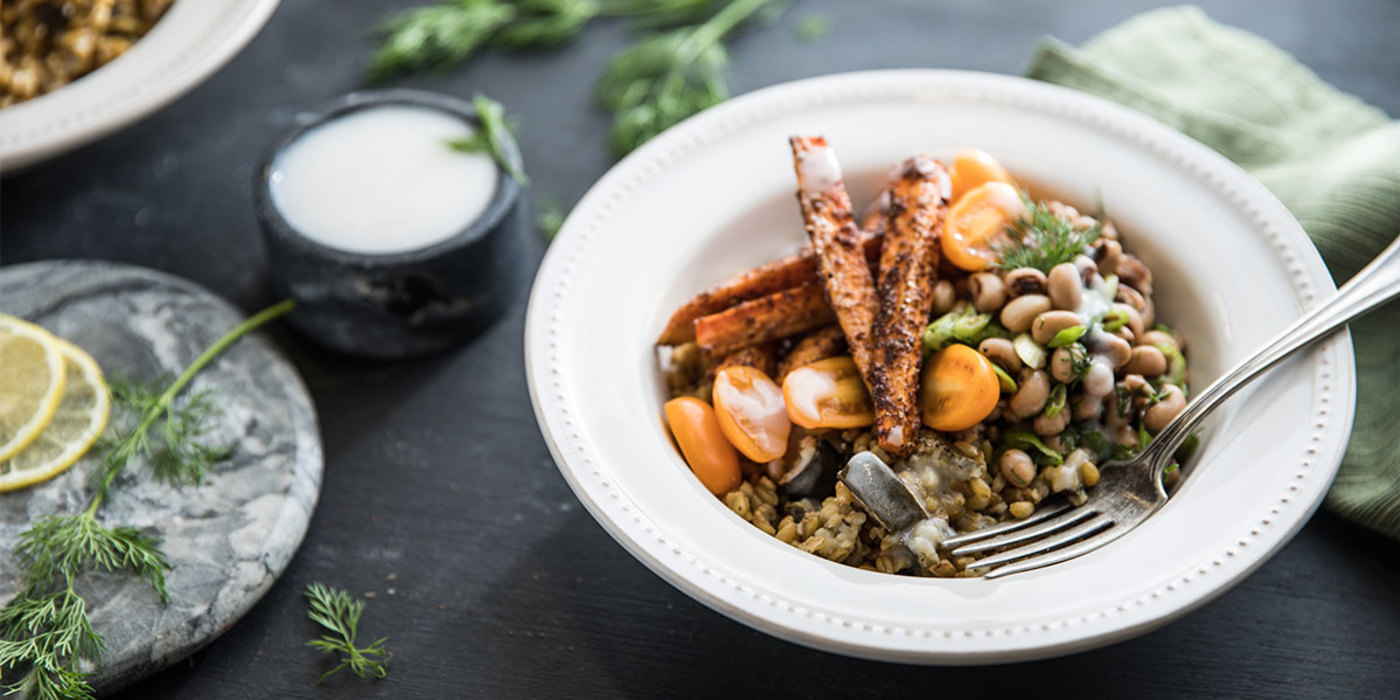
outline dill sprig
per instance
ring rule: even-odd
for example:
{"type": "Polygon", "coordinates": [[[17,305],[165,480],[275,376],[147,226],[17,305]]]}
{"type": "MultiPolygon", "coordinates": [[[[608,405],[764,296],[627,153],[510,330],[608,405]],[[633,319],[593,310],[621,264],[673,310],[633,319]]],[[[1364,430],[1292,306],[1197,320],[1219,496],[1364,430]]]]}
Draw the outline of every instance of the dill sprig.
{"type": "Polygon", "coordinates": [[[102,637],[93,629],[84,598],[75,591],[75,582],[87,571],[130,572],[148,581],[164,605],[170,601],[164,574],[172,568],[157,539],[133,527],[107,527],[96,518],[99,509],[110,497],[112,485],[134,458],[145,458],[161,483],[199,483],[212,462],[228,456],[228,449],[200,444],[205,419],[214,409],[212,396],[200,392],[181,404],[175,402],[196,374],[242,336],[293,309],[290,299],[267,309],[239,324],[206,350],[174,380],[154,386],[130,382],[113,385],[114,406],[135,415],[134,427],[103,443],[106,454],[90,480],[94,493],[85,511],[71,515],[46,515],[35,520],[19,537],[15,552],[24,564],[23,588],[0,609],[0,672],[16,678],[2,687],[6,694],[25,694],[38,700],[90,700],[93,696],[83,661],[98,662],[104,649],[102,637]]]}
{"type": "Polygon", "coordinates": [[[589,22],[599,17],[630,17],[639,26],[655,28],[701,21],[713,13],[720,0],[515,0],[439,0],[438,4],[402,10],[384,21],[377,30],[385,39],[370,61],[370,79],[378,81],[399,73],[429,70],[442,70],[465,61],[484,48],[492,45],[514,50],[555,47],[577,36],[589,22]]]}
{"type": "Polygon", "coordinates": [[[1053,211],[1046,202],[1032,199],[1023,190],[1022,198],[1028,213],[1007,229],[1013,240],[998,249],[1000,268],[1007,270],[1028,267],[1047,273],[1056,265],[1071,261],[1097,240],[1101,231],[1101,223],[1097,222],[1085,228],[1076,228],[1068,219],[1053,211]]]}
{"type": "Polygon", "coordinates": [[[328,654],[341,654],[340,663],[320,676],[318,683],[346,668],[360,678],[384,678],[387,674],[386,662],[391,655],[384,647],[388,637],[381,638],[362,648],[356,645],[359,620],[365,606],[364,601],[352,600],[347,591],[331,588],[319,583],[310,583],[303,592],[309,603],[308,617],[330,633],[306,644],[328,654]]]}
{"type": "Polygon", "coordinates": [[[515,132],[514,122],[505,116],[503,104],[478,93],[473,99],[473,106],[482,127],[469,136],[448,140],[448,146],[456,151],[469,153],[486,151],[495,162],[523,187],[530,185],[530,180],[524,171],[511,160],[505,149],[506,136],[515,132]]]}
{"type": "Polygon", "coordinates": [[[647,140],[684,119],[726,99],[729,93],[722,74],[728,63],[728,53],[723,43],[723,38],[745,21],[765,8],[787,4],[785,0],[734,0],[701,24],[649,37],[615,55],[598,84],[596,91],[600,103],[615,114],[610,137],[611,146],[617,155],[626,154],[647,140]]]}
{"type": "Polygon", "coordinates": [[[830,16],[823,14],[812,14],[804,17],[798,21],[794,27],[794,34],[799,41],[806,42],[815,42],[826,38],[832,33],[833,23],[830,16]]]}

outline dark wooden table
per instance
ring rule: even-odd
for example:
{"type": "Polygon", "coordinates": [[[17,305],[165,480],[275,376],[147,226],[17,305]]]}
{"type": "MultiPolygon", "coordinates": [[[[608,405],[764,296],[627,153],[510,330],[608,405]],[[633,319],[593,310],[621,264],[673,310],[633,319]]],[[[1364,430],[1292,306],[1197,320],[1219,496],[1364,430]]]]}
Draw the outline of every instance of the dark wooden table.
{"type": "MultiPolygon", "coordinates": [[[[282,328],[273,333],[308,381],[319,408],[328,464],[321,501],[302,549],[279,584],[239,624],[194,657],[124,692],[122,698],[708,697],[717,696],[834,697],[1141,696],[1394,697],[1400,676],[1400,546],[1322,512],[1281,553],[1237,588],[1184,620],[1132,641],[1061,659],[995,668],[922,668],[865,662],[813,651],[750,630],[692,601],[641,566],[594,524],[560,477],[538,432],[527,395],[521,350],[525,287],[504,320],[470,345],[425,361],[374,365],[325,354],[282,328]],[[324,660],[302,644],[313,635],[299,591],[313,580],[373,596],[362,624],[365,635],[388,635],[395,654],[389,678],[374,683],[339,677],[317,687],[324,660]]],[[[272,301],[250,200],[253,158],[296,112],[358,87],[370,45],[365,33],[388,9],[410,2],[289,0],[239,58],[185,98],[116,136],[2,182],[3,263],[70,257],[106,258],[154,267],[192,278],[250,311],[272,301]]],[[[1156,3],[1145,0],[966,2],[801,0],[776,27],[742,36],[733,45],[732,87],[736,93],[805,76],[864,68],[949,67],[1019,73],[1043,34],[1078,42],[1156,3]],[[793,33],[798,19],[817,12],[833,17],[834,32],[825,42],[801,43],[793,33]]],[[[608,118],[591,107],[592,81],[629,36],[610,22],[554,53],[512,55],[489,53],[449,75],[402,81],[459,95],[482,91],[502,101],[519,119],[534,198],[572,203],[611,163],[605,144],[608,118]]],[[[1299,56],[1327,81],[1400,115],[1400,3],[1390,0],[1221,1],[1202,2],[1214,18],[1252,30],[1299,56]]]]}

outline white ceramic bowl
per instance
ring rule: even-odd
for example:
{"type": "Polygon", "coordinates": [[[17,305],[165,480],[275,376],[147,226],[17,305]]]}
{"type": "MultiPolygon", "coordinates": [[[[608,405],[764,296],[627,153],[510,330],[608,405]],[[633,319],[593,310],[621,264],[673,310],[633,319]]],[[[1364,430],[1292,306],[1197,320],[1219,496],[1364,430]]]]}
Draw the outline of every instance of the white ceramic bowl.
{"type": "Polygon", "coordinates": [[[185,94],[234,57],[259,31],[278,4],[278,0],[177,0],[151,30],[118,59],[63,87],[0,112],[0,168],[10,171],[48,159],[101,137],[131,123],[185,94]]]}
{"type": "Polygon", "coordinates": [[[1098,193],[1129,245],[1154,270],[1158,318],[1181,328],[1189,339],[1193,382],[1198,388],[1335,290],[1321,259],[1287,209],[1250,176],[1205,147],[1150,119],[1073,91],[1016,78],[963,72],[911,70],[843,74],[776,86],[732,100],[670,130],[621,162],[594,186],[570,216],[540,268],[528,311],[526,345],[530,387],[540,425],[563,475],[594,517],[640,561],[693,598],[743,623],[799,644],[875,659],[941,664],[1006,662],[1074,652],[1137,635],[1199,607],[1250,574],[1297,531],[1322,499],[1341,459],[1351,424],[1354,376],[1349,336],[1341,335],[1287,364],[1226,405],[1210,425],[1196,463],[1169,504],[1148,522],[1105,548],[1067,563],[994,581],[898,577],[836,565],[784,544],[739,519],[700,486],[671,447],[659,417],[664,390],[651,345],[673,307],[723,277],[792,250],[803,240],[787,139],[792,134],[825,134],[836,149],[859,207],[894,163],[919,150],[946,157],[961,146],[988,150],[1016,176],[1089,207],[1098,193]]]}

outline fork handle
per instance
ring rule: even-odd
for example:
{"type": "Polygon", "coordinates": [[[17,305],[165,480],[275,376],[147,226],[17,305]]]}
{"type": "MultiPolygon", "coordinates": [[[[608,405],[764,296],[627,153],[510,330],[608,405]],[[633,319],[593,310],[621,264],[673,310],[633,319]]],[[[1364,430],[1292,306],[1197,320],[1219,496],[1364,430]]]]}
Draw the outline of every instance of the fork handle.
{"type": "Polygon", "coordinates": [[[1168,458],[1214,409],[1236,392],[1261,374],[1292,354],[1327,336],[1340,326],[1400,295],[1400,239],[1396,239],[1370,263],[1346,283],[1330,300],[1301,317],[1256,354],[1244,360],[1213,382],[1188,404],[1180,414],[1159,433],[1147,449],[1156,452],[1149,461],[1160,474],[1170,462],[1168,458]]]}

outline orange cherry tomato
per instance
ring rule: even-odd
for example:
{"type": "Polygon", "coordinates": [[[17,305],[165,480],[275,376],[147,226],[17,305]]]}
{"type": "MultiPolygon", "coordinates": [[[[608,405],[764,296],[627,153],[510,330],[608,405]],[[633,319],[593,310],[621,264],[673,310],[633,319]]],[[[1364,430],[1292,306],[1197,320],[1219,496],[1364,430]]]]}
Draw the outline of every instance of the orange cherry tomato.
{"type": "Polygon", "coordinates": [[[744,455],[755,462],[763,463],[780,458],[786,451],[791,424],[786,412],[781,388],[762,371],[749,366],[732,366],[720,370],[715,377],[712,395],[720,428],[726,438],[744,455]]]}
{"type": "Polygon", "coordinates": [[[955,156],[951,177],[952,193],[952,201],[957,202],[961,196],[987,182],[1000,182],[1009,184],[1013,182],[1005,169],[989,154],[983,151],[974,149],[962,149],[955,156]]]}
{"type": "Polygon", "coordinates": [[[1011,238],[1006,228],[1025,215],[1025,206],[1016,188],[1006,183],[993,181],[985,183],[968,192],[953,205],[946,219],[941,239],[944,255],[954,265],[966,271],[981,271],[998,261],[998,248],[1010,242],[1011,238]]]}
{"type": "Polygon", "coordinates": [[[986,418],[995,408],[1000,395],[999,381],[988,359],[974,348],[954,343],[929,358],[923,371],[919,401],[924,424],[935,430],[953,432],[973,427],[986,418]]]}
{"type": "Polygon", "coordinates": [[[742,479],[737,452],[724,436],[717,420],[715,411],[705,402],[692,397],[680,397],[666,402],[664,409],[666,420],[685,460],[701,483],[713,494],[721,495],[739,487],[742,479]]]}
{"type": "Polygon", "coordinates": [[[783,383],[783,395],[788,416],[792,422],[805,428],[833,428],[842,429],[866,427],[874,423],[874,414],[871,399],[853,359],[849,357],[834,357],[821,360],[790,371],[783,383]]]}

